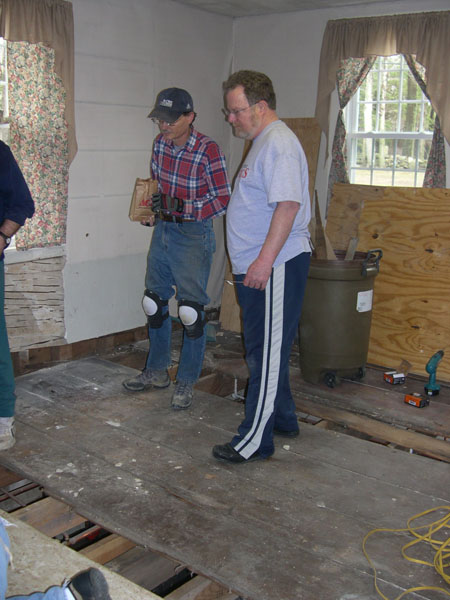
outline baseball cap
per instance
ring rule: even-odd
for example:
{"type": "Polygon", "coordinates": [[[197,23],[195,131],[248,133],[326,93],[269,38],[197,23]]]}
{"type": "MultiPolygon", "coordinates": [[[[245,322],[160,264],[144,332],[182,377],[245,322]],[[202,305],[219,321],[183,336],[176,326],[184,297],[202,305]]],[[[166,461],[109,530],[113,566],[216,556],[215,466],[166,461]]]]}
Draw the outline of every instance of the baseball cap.
{"type": "Polygon", "coordinates": [[[158,95],[153,109],[148,116],[150,118],[155,118],[163,120],[169,123],[176,121],[183,113],[192,112],[193,110],[193,101],[191,96],[186,90],[179,88],[169,88],[161,91],[158,95]]]}

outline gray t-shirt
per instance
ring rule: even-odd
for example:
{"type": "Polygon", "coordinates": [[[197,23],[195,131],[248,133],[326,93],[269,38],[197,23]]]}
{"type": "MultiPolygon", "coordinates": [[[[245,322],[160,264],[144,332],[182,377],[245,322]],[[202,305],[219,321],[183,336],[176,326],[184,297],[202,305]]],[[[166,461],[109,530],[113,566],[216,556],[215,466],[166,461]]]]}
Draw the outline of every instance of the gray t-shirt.
{"type": "Polygon", "coordinates": [[[227,211],[227,245],[234,275],[246,273],[249,266],[257,258],[268,233],[273,213],[278,202],[289,201],[299,202],[300,206],[290,234],[275,261],[274,266],[282,264],[301,253],[310,251],[308,224],[310,220],[310,202],[308,184],[308,168],[305,154],[297,137],[282,121],[277,120],[266,127],[253,141],[251,149],[236,179],[235,187],[227,211]]]}

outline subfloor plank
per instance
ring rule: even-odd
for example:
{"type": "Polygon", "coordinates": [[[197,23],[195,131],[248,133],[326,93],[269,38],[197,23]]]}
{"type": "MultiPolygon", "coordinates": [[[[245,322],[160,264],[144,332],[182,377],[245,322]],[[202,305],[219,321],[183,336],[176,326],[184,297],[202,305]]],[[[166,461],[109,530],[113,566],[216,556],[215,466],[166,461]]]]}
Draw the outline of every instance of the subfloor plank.
{"type": "Polygon", "coordinates": [[[112,534],[88,546],[80,551],[81,554],[94,561],[100,564],[104,564],[116,558],[125,552],[135,547],[134,543],[116,534],[112,534]]]}
{"type": "Polygon", "coordinates": [[[140,547],[135,547],[107,563],[108,568],[118,573],[137,584],[147,589],[152,590],[174,577],[184,568],[178,563],[163,556],[140,547]]]}
{"type": "Polygon", "coordinates": [[[17,483],[21,478],[15,473],[3,467],[0,467],[0,488],[5,488],[10,485],[14,483],[17,483]]]}
{"type": "Polygon", "coordinates": [[[87,520],[75,512],[67,505],[51,497],[47,497],[14,511],[14,516],[24,522],[34,527],[41,532],[51,537],[58,535],[85,522],[87,520]]]}
{"type": "Polygon", "coordinates": [[[225,600],[227,595],[234,599],[236,600],[236,594],[229,594],[226,588],[208,580],[200,576],[196,576],[182,586],[165,596],[166,600],[225,600]]]}

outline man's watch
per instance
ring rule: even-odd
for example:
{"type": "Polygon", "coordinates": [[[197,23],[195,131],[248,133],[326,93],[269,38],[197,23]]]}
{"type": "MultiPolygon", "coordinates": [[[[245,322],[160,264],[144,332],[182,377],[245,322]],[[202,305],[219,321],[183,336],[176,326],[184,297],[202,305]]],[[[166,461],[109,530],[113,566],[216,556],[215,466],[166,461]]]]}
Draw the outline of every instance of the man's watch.
{"type": "Polygon", "coordinates": [[[4,249],[5,249],[10,245],[11,241],[11,237],[0,231],[0,236],[4,239],[5,243],[4,249]]]}

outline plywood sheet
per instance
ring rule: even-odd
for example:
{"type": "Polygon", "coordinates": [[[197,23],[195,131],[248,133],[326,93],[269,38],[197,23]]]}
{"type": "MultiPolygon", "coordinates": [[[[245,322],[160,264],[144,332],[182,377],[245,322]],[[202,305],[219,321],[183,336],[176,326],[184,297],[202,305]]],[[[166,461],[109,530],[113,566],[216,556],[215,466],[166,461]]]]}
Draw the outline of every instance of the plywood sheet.
{"type": "MultiPolygon", "coordinates": [[[[321,134],[320,126],[315,118],[284,118],[282,119],[297,136],[301,143],[305,153],[308,165],[309,181],[309,191],[311,204],[314,197],[315,182],[321,134]]],[[[220,320],[223,328],[232,331],[238,332],[242,331],[242,327],[240,315],[240,311],[234,289],[225,281],[224,286],[221,305],[220,320]]],[[[246,142],[243,153],[243,160],[251,147],[251,142],[246,142]]],[[[231,269],[228,261],[225,279],[231,280],[231,269]]]]}
{"type": "Polygon", "coordinates": [[[438,367],[437,378],[450,380],[450,287],[450,189],[403,188],[338,185],[334,191],[327,224],[327,231],[332,242],[344,248],[349,237],[355,233],[356,226],[359,239],[358,250],[363,251],[377,247],[383,249],[383,257],[380,264],[380,272],[376,279],[368,361],[376,364],[394,367],[404,358],[411,363],[413,372],[426,375],[425,366],[430,357],[438,350],[444,350],[445,355],[438,367]]]}

